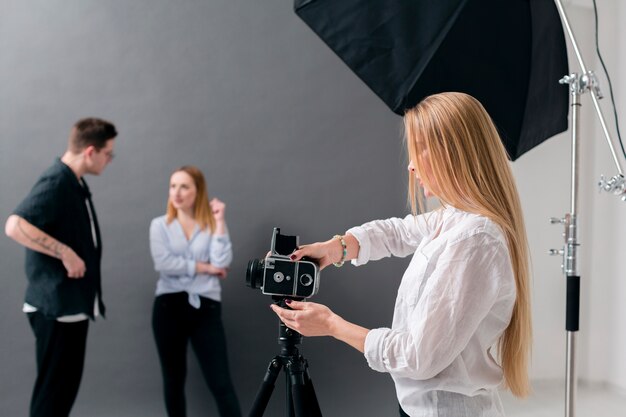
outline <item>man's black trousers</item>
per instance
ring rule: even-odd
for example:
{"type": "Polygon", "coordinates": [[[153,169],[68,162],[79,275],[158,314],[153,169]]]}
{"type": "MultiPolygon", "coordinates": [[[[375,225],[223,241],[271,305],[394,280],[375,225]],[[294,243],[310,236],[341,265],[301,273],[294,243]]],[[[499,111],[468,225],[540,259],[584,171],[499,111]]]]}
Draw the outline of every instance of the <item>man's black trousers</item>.
{"type": "Polygon", "coordinates": [[[82,375],[85,355],[85,351],[89,320],[84,320],[72,323],[65,323],[46,318],[40,312],[28,313],[28,318],[36,339],[37,376],[31,399],[30,412],[30,417],[65,417],[69,415],[77,395],[82,375]]]}

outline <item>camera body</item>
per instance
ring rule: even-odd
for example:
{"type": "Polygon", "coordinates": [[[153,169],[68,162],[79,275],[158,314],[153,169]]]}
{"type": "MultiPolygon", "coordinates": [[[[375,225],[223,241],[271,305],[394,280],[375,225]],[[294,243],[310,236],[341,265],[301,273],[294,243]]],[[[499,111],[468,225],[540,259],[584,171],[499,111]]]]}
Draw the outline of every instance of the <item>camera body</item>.
{"type": "Polygon", "coordinates": [[[249,261],[246,276],[246,284],[252,288],[260,288],[263,294],[279,297],[292,298],[308,298],[316,294],[319,290],[320,276],[319,266],[315,262],[308,260],[292,261],[289,256],[298,246],[298,237],[281,235],[279,228],[274,228],[272,237],[270,253],[263,259],[254,259],[249,261]]]}

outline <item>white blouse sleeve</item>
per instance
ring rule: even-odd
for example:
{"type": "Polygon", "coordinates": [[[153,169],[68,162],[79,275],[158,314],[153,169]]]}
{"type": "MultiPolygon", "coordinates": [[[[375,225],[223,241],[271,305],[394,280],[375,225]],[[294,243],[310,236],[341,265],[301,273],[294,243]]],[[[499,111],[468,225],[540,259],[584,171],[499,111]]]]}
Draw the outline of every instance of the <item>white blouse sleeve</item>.
{"type": "Polygon", "coordinates": [[[169,275],[187,276],[192,277],[195,275],[196,262],[192,259],[188,259],[182,256],[177,255],[172,252],[169,246],[170,237],[165,222],[160,218],[156,218],[151,222],[150,229],[150,249],[156,271],[169,275]]]}
{"type": "Polygon", "coordinates": [[[212,237],[210,251],[210,260],[211,264],[217,267],[224,268],[228,267],[232,261],[233,258],[232,245],[229,235],[225,234],[226,235],[213,235],[212,237]]]}
{"type": "MultiPolygon", "coordinates": [[[[504,299],[512,305],[515,295],[515,290],[508,250],[503,242],[485,233],[477,233],[457,242],[451,243],[438,259],[434,270],[425,283],[421,297],[416,300],[408,318],[409,328],[399,331],[383,328],[371,330],[365,339],[365,356],[372,369],[414,379],[428,379],[435,376],[451,364],[460,354],[499,300],[504,299]]],[[[500,319],[509,323],[510,308],[500,319]]]]}
{"type": "Polygon", "coordinates": [[[345,233],[350,233],[356,238],[359,243],[359,250],[358,257],[351,262],[356,266],[362,265],[371,260],[378,260],[389,256],[405,257],[415,252],[423,238],[427,228],[424,216],[414,216],[411,214],[402,219],[398,218],[392,218],[384,220],[377,220],[366,223],[361,226],[351,228],[345,233]]]}

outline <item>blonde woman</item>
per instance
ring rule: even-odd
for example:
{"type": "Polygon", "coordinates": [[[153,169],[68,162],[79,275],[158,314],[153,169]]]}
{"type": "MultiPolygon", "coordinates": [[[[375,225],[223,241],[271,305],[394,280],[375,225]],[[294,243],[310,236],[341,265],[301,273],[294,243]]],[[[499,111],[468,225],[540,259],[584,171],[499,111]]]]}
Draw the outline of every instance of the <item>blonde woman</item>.
{"type": "Polygon", "coordinates": [[[226,228],[224,203],[215,198],[209,202],[203,173],[194,166],[183,166],[171,174],[166,215],[155,218],[150,225],[150,246],[155,268],[159,274],[153,311],[152,324],[163,376],[165,405],[169,417],[184,417],[186,413],[184,386],[186,374],[187,344],[191,342],[206,381],[217,403],[221,417],[240,417],[239,403],[232,384],[228,366],[225,335],[221,319],[221,291],[220,280],[226,278],[228,267],[232,259],[232,245],[226,228]]]}
{"type": "Polygon", "coordinates": [[[374,221],[348,230],[345,234],[326,241],[303,246],[291,256],[295,261],[307,256],[318,260],[322,268],[334,263],[337,267],[349,259],[356,266],[390,256],[413,256],[400,284],[391,328],[367,329],[347,321],[320,303],[289,301],[290,310],[273,305],[272,309],[287,326],[306,336],[333,336],[362,352],[371,368],[391,375],[395,383],[401,416],[450,416],[459,417],[504,416],[497,389],[504,385],[520,398],[530,393],[527,371],[531,338],[527,239],[518,195],[505,150],[495,127],[481,104],[470,96],[460,93],[443,93],[428,97],[405,114],[404,120],[409,159],[409,194],[413,213],[405,217],[374,221]],[[443,207],[429,213],[416,215],[418,186],[428,196],[436,196],[443,207]]]}

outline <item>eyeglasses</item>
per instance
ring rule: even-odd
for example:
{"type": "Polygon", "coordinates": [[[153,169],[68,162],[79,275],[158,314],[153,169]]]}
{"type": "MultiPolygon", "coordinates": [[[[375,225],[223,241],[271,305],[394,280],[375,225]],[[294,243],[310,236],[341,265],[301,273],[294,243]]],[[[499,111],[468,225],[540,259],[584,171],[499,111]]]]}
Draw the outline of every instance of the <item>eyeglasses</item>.
{"type": "Polygon", "coordinates": [[[105,156],[107,157],[109,161],[112,161],[114,159],[115,155],[113,152],[114,151],[107,151],[106,153],[105,151],[105,156]]]}

